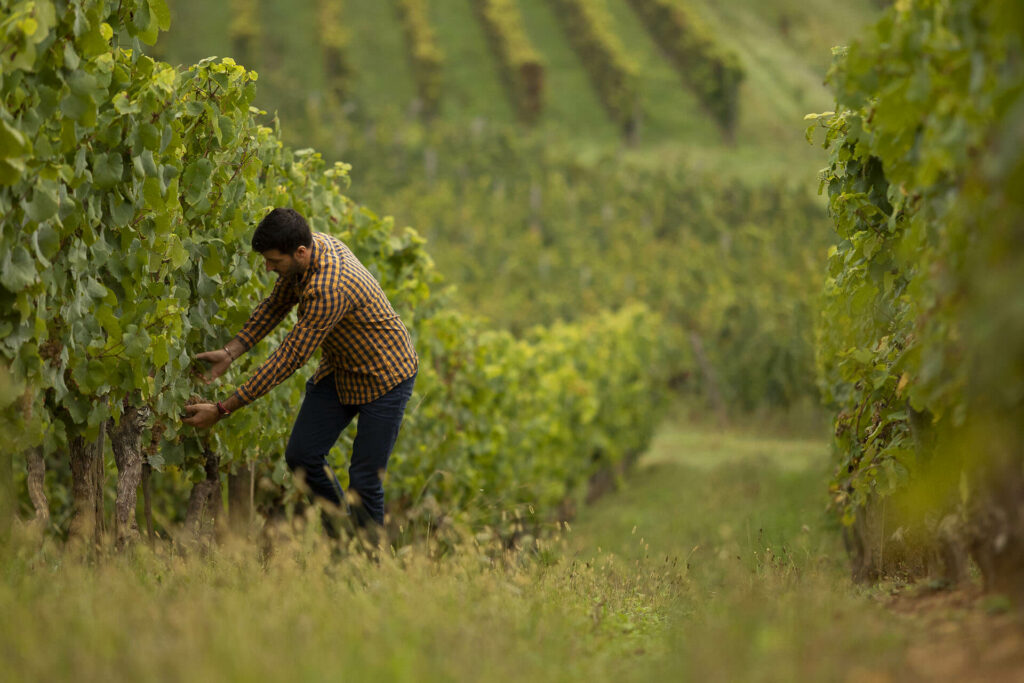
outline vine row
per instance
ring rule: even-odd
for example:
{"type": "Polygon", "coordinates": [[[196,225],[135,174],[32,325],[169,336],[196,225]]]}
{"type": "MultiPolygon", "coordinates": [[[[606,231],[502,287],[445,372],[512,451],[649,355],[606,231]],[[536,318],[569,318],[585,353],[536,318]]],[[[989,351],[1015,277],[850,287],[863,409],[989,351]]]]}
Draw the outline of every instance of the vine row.
{"type": "Polygon", "coordinates": [[[745,74],[735,53],[724,48],[715,39],[714,34],[677,0],[628,0],[630,4],[663,51],[667,54],[682,77],[725,132],[731,136],[737,122],[739,106],[739,88],[745,74]]]}
{"type": "Polygon", "coordinates": [[[396,6],[405,36],[414,79],[418,95],[421,114],[428,118],[436,114],[440,105],[443,86],[442,69],[444,55],[430,23],[427,0],[395,0],[396,6]]]}
{"type": "Polygon", "coordinates": [[[502,70],[502,76],[513,105],[522,121],[529,123],[536,122],[543,109],[545,68],[540,56],[526,34],[521,14],[515,0],[475,0],[474,4],[502,70]]]}
{"type": "Polygon", "coordinates": [[[641,111],[638,67],[626,51],[621,41],[612,28],[613,21],[603,0],[552,0],[563,25],[569,42],[578,54],[606,110],[627,137],[633,137],[637,132],[641,111]]]}

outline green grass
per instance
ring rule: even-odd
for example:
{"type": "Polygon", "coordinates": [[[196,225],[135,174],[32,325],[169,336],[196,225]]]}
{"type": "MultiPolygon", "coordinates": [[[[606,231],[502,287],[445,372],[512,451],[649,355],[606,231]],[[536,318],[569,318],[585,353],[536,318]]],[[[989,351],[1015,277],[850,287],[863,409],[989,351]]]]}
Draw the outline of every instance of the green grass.
{"type": "Polygon", "coordinates": [[[837,527],[825,511],[826,439],[764,437],[756,431],[725,431],[705,425],[685,424],[664,429],[621,490],[586,512],[574,529],[572,546],[581,558],[612,552],[623,572],[654,566],[681,567],[687,580],[665,615],[668,625],[662,645],[665,656],[651,658],[643,677],[649,680],[752,681],[844,680],[854,672],[881,674],[901,671],[906,639],[893,619],[852,587],[837,527]]]}
{"type": "Polygon", "coordinates": [[[542,126],[548,129],[565,132],[575,138],[585,139],[588,144],[617,144],[619,139],[618,130],[608,117],[578,57],[567,40],[560,22],[548,0],[519,0],[525,30],[545,63],[544,110],[542,126]]]}
{"type": "Polygon", "coordinates": [[[404,112],[408,111],[415,97],[415,92],[404,35],[391,0],[345,0],[343,14],[350,33],[350,52],[354,73],[354,91],[356,104],[360,112],[369,118],[397,110],[404,112]]]}
{"type": "Polygon", "coordinates": [[[478,116],[500,123],[510,124],[515,121],[514,111],[504,87],[497,60],[488,44],[485,32],[472,7],[473,0],[450,0],[444,3],[434,2],[429,4],[432,22],[445,55],[442,73],[443,80],[442,115],[450,119],[465,121],[478,116]]]}
{"type": "Polygon", "coordinates": [[[583,509],[570,528],[518,553],[502,553],[482,535],[439,558],[441,545],[407,547],[375,565],[359,553],[333,559],[312,527],[279,536],[270,559],[260,563],[252,546],[227,544],[211,552],[171,553],[165,547],[83,563],[50,544],[25,543],[8,550],[0,566],[0,657],[10,680],[341,680],[454,681],[845,680],[851,675],[900,675],[906,638],[898,622],[850,586],[838,536],[823,510],[825,439],[765,438],[754,432],[722,432],[698,423],[669,424],[620,490],[583,509]]]}
{"type": "Polygon", "coordinates": [[[287,4],[266,0],[260,0],[259,5],[263,38],[257,58],[257,66],[262,82],[259,91],[263,97],[257,97],[257,104],[268,111],[278,110],[285,126],[304,113],[305,103],[308,98],[322,99],[324,86],[323,59],[319,36],[316,31],[316,4],[313,0],[287,4]]]}
{"type": "Polygon", "coordinates": [[[848,43],[879,11],[868,1],[838,3],[822,0],[803,3],[796,0],[766,0],[762,2],[715,2],[711,0],[687,0],[686,7],[711,28],[718,41],[736,53],[747,75],[740,89],[740,112],[734,144],[724,146],[716,136],[701,135],[664,137],[653,141],[633,156],[647,163],[672,163],[680,157],[709,172],[724,173],[751,181],[784,173],[803,179],[809,186],[814,184],[815,171],[823,165],[821,152],[803,141],[804,114],[832,109],[835,103],[824,81],[833,46],[848,43]]]}
{"type": "Polygon", "coordinates": [[[640,83],[644,114],[641,125],[641,138],[647,145],[682,139],[689,141],[700,140],[717,141],[722,137],[715,123],[703,110],[699,101],[654,41],[648,31],[626,0],[604,0],[614,21],[615,28],[631,58],[639,65],[640,83]]]}

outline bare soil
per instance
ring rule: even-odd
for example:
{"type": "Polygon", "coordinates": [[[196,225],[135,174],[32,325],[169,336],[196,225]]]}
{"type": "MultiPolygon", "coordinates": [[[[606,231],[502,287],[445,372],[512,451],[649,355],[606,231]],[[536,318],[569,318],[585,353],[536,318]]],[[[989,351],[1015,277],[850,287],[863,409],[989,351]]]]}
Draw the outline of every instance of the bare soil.
{"type": "Polygon", "coordinates": [[[977,587],[946,589],[925,585],[918,585],[890,591],[879,598],[899,619],[905,621],[909,640],[906,652],[906,678],[927,681],[983,681],[987,683],[1024,682],[1024,608],[1012,606],[1003,596],[985,594],[977,587]]]}

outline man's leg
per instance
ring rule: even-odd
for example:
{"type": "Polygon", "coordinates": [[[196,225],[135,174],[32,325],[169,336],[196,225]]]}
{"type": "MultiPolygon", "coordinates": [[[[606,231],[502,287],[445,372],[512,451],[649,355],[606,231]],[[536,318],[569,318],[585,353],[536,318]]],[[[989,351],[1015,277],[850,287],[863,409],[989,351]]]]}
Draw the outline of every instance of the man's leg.
{"type": "Polygon", "coordinates": [[[364,527],[370,519],[382,525],[384,520],[384,494],[381,476],[386,469],[388,460],[396,441],[406,405],[411,395],[415,376],[396,386],[383,396],[370,403],[357,406],[359,413],[357,432],[354,442],[352,458],[349,470],[350,480],[350,490],[358,496],[359,504],[352,506],[357,522],[364,527]]]}
{"type": "Polygon", "coordinates": [[[306,384],[306,393],[287,446],[285,456],[288,467],[296,474],[301,472],[306,484],[311,490],[314,498],[320,497],[344,509],[341,486],[327,462],[326,457],[343,430],[351,421],[357,412],[356,407],[341,404],[336,390],[333,375],[329,375],[316,384],[309,380],[306,384]]]}

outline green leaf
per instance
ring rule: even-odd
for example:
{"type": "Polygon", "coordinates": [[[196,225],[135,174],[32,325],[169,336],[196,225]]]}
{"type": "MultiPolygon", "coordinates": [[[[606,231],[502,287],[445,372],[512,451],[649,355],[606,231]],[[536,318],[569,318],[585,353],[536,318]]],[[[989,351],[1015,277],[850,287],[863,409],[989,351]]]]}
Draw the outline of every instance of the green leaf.
{"type": "Polygon", "coordinates": [[[86,97],[94,102],[102,101],[103,97],[103,89],[99,84],[97,77],[92,74],[81,70],[72,73],[68,79],[68,83],[71,93],[79,96],[86,97]]]}
{"type": "Polygon", "coordinates": [[[19,292],[36,280],[36,263],[25,248],[19,245],[8,251],[3,255],[2,268],[0,272],[0,285],[12,292],[19,292]]]}
{"type": "Polygon", "coordinates": [[[123,115],[132,114],[137,114],[141,112],[141,105],[137,102],[131,102],[128,98],[126,92],[120,92],[114,97],[113,102],[114,109],[119,113],[123,115]]]}
{"type": "Polygon", "coordinates": [[[94,185],[99,189],[109,189],[121,182],[124,171],[124,165],[120,154],[114,153],[99,155],[95,160],[93,170],[93,177],[94,185]]]}
{"type": "Polygon", "coordinates": [[[852,353],[852,357],[858,362],[862,364],[869,364],[874,358],[874,353],[868,349],[863,348],[859,348],[852,353]]]}
{"type": "Polygon", "coordinates": [[[147,150],[158,151],[160,146],[160,132],[154,124],[146,122],[139,125],[138,134],[140,142],[147,150]]]}
{"type": "Polygon", "coordinates": [[[218,291],[218,284],[204,273],[199,275],[196,285],[198,294],[204,298],[211,297],[218,291]]]}
{"type": "Polygon", "coordinates": [[[202,266],[204,273],[209,276],[213,277],[220,273],[223,268],[222,256],[220,251],[214,244],[209,251],[209,256],[203,259],[202,266]]]}
{"type": "Polygon", "coordinates": [[[20,160],[10,159],[0,159],[0,185],[11,186],[19,182],[25,169],[24,163],[20,160]]]}
{"type": "Polygon", "coordinates": [[[96,308],[95,315],[96,318],[110,338],[116,339],[121,337],[122,333],[119,320],[110,305],[102,304],[96,308]]]}
{"type": "Polygon", "coordinates": [[[151,348],[151,352],[153,364],[157,367],[162,367],[168,363],[169,359],[169,354],[167,340],[163,337],[159,337],[155,339],[151,348]]]}
{"type": "Polygon", "coordinates": [[[148,177],[153,178],[159,177],[159,170],[154,160],[152,151],[150,149],[146,149],[141,153],[140,158],[145,173],[148,177]]]}
{"type": "Polygon", "coordinates": [[[60,240],[57,232],[49,223],[44,223],[39,226],[35,232],[35,240],[36,246],[41,252],[44,258],[52,258],[58,251],[60,247],[60,240]]]}
{"type": "Polygon", "coordinates": [[[163,31],[169,30],[171,23],[171,13],[165,0],[149,0],[149,7],[152,14],[156,17],[159,29],[163,31]]]}
{"type": "Polygon", "coordinates": [[[174,269],[182,267],[188,259],[188,254],[177,235],[172,234],[169,239],[168,256],[174,269]]]}
{"type": "Polygon", "coordinates": [[[110,215],[115,226],[121,228],[128,226],[135,214],[135,209],[132,203],[123,200],[115,194],[111,194],[109,203],[110,215]]]}
{"type": "Polygon", "coordinates": [[[209,193],[212,185],[211,178],[214,168],[213,164],[209,159],[202,158],[193,162],[187,166],[183,175],[183,188],[187,202],[194,205],[209,193]]]}
{"type": "Polygon", "coordinates": [[[69,42],[66,42],[63,51],[63,59],[65,68],[72,70],[78,69],[81,60],[74,48],[73,43],[69,42]]]}
{"type": "Polygon", "coordinates": [[[236,133],[233,121],[228,116],[220,116],[218,120],[218,128],[220,129],[224,145],[225,144],[231,144],[234,140],[236,133]]]}
{"type": "Polygon", "coordinates": [[[86,292],[94,299],[100,300],[106,297],[108,289],[94,278],[88,278],[86,286],[86,292]]]}
{"type": "Polygon", "coordinates": [[[161,192],[160,182],[157,178],[151,177],[147,177],[143,184],[143,196],[147,210],[164,213],[164,201],[161,192]]]}
{"type": "Polygon", "coordinates": [[[53,217],[57,212],[59,205],[55,183],[45,181],[40,183],[34,188],[32,200],[26,205],[26,212],[30,219],[37,223],[41,223],[53,217]]]}
{"type": "Polygon", "coordinates": [[[0,159],[8,159],[22,156],[27,153],[29,146],[27,138],[18,130],[9,124],[7,121],[0,118],[0,159]]]}
{"type": "Polygon", "coordinates": [[[86,391],[98,389],[109,382],[109,375],[108,370],[103,361],[96,359],[90,359],[86,367],[85,382],[88,386],[82,386],[86,391]]]}
{"type": "Polygon", "coordinates": [[[78,122],[84,126],[89,126],[94,125],[96,116],[96,105],[94,101],[86,96],[70,93],[61,101],[61,110],[64,115],[70,119],[78,122]]]}
{"type": "Polygon", "coordinates": [[[159,33],[159,28],[155,19],[152,19],[146,30],[142,31],[138,34],[139,39],[144,43],[148,45],[154,45],[158,39],[159,33]]]}
{"type": "Polygon", "coordinates": [[[26,37],[30,37],[39,29],[38,23],[33,17],[28,17],[17,23],[19,27],[26,37]]]}

